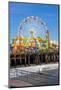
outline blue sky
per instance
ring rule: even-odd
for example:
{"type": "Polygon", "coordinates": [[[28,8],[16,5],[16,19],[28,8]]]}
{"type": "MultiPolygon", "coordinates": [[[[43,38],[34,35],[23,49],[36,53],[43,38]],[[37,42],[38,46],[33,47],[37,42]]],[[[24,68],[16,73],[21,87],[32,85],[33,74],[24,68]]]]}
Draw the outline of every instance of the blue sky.
{"type": "MultiPolygon", "coordinates": [[[[45,22],[47,23],[48,29],[50,33],[50,38],[51,40],[55,40],[58,41],[58,6],[56,5],[47,5],[43,4],[45,5],[41,4],[32,4],[22,3],[18,3],[10,2],[9,5],[9,21],[10,25],[9,23],[10,27],[10,42],[13,40],[11,39],[17,36],[19,26],[23,19],[29,16],[36,16],[40,18],[45,22]]],[[[27,29],[23,29],[25,30],[27,29]]],[[[22,31],[24,32],[26,31],[22,31]]]]}

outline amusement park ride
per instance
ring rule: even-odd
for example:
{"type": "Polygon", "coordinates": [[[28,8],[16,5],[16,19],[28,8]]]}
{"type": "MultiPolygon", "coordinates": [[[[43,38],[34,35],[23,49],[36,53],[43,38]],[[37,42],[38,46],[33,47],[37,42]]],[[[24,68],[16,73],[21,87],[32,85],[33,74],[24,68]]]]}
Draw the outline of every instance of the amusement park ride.
{"type": "MultiPolygon", "coordinates": [[[[31,49],[35,49],[34,50],[36,49],[43,50],[48,50],[50,47],[49,33],[48,28],[47,30],[47,25],[44,23],[46,22],[44,22],[40,19],[39,18],[34,16],[30,16],[30,17],[25,18],[20,25],[20,27],[18,31],[18,36],[13,39],[12,42],[12,46],[13,50],[12,51],[14,55],[15,53],[16,55],[17,51],[19,52],[24,51],[31,49]],[[44,37],[41,37],[41,35],[43,36],[44,34],[43,33],[39,33],[42,34],[38,36],[37,35],[38,29],[37,31],[38,27],[42,27],[45,29],[41,30],[42,32],[46,32],[45,33],[45,35],[44,37]],[[24,34],[25,33],[27,34],[28,33],[30,37],[27,36],[27,38],[25,34],[22,35],[22,30],[24,34]],[[26,33],[25,29],[27,26],[28,28],[28,30],[26,33]],[[32,23],[33,21],[33,25],[32,23]],[[28,26],[29,24],[29,28],[28,26]]],[[[40,30],[38,31],[40,32],[40,30]]]]}

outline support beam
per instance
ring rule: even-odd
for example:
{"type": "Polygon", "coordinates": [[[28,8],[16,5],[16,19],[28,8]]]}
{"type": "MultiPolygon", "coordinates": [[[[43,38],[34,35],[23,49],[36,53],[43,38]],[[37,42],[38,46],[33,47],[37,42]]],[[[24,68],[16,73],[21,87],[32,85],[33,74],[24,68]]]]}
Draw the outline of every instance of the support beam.
{"type": "Polygon", "coordinates": [[[28,55],[28,65],[30,65],[30,55],[28,55]]]}

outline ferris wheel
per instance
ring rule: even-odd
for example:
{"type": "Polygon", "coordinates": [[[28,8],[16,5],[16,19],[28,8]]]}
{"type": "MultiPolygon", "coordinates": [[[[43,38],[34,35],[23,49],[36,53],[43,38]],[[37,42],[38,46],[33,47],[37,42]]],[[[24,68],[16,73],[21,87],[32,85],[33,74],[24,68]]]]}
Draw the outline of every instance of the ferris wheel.
{"type": "Polygon", "coordinates": [[[42,19],[36,16],[31,16],[24,18],[20,24],[19,27],[18,32],[18,36],[31,37],[29,36],[34,37],[40,37],[45,38],[46,31],[48,30],[47,25],[42,19]]]}
{"type": "Polygon", "coordinates": [[[13,41],[15,41],[13,45],[15,47],[14,50],[15,52],[15,48],[25,48],[25,49],[30,47],[30,49],[33,48],[41,48],[39,49],[44,48],[48,48],[49,39],[48,38],[49,34],[48,36],[48,31],[47,24],[40,18],[36,16],[31,16],[24,18],[21,22],[19,26],[18,33],[17,39],[16,37],[15,40],[13,41]],[[47,40],[46,38],[47,36],[47,40]]]}

